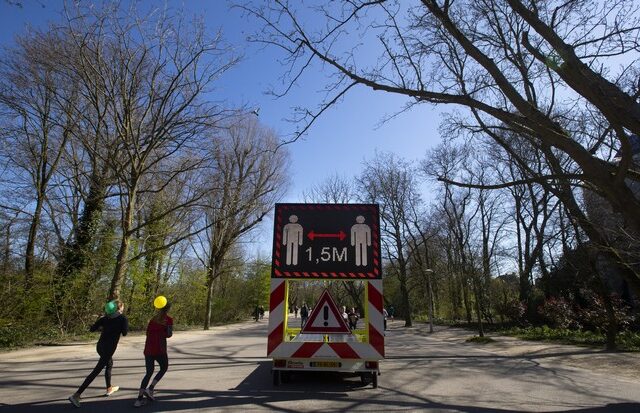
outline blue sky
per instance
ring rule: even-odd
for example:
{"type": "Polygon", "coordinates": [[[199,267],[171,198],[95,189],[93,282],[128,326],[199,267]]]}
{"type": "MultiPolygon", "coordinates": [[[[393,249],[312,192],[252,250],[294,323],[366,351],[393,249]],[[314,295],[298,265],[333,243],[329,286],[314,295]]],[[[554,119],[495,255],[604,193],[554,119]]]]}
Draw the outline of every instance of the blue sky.
{"type": "MultiPolygon", "coordinates": [[[[288,146],[292,157],[291,173],[292,187],[283,202],[302,202],[302,192],[334,173],[349,177],[359,174],[363,160],[372,158],[376,150],[393,152],[409,161],[423,158],[427,149],[440,142],[438,133],[439,115],[432,105],[424,105],[413,109],[380,126],[381,119],[401,109],[406,99],[383,92],[374,92],[361,87],[355,89],[337,106],[322,116],[303,139],[288,146]]],[[[189,12],[203,15],[208,30],[213,33],[221,29],[225,39],[244,55],[244,60],[219,81],[216,100],[224,100],[231,105],[244,105],[260,108],[260,121],[285,137],[296,130],[296,126],[286,121],[292,114],[294,105],[315,107],[320,98],[318,94],[325,80],[325,73],[311,72],[296,90],[284,98],[275,99],[265,93],[271,86],[277,86],[284,69],[276,60],[274,49],[262,49],[245,41],[246,37],[256,29],[256,23],[244,17],[236,10],[230,10],[226,1],[202,1],[166,2],[172,8],[186,7],[189,12]]],[[[23,7],[14,6],[5,1],[0,1],[1,44],[11,46],[15,35],[22,33],[30,26],[41,26],[58,19],[63,1],[23,0],[23,7]]],[[[270,239],[268,227],[260,238],[270,239]]],[[[257,247],[267,253],[264,247],[257,247]]]]}

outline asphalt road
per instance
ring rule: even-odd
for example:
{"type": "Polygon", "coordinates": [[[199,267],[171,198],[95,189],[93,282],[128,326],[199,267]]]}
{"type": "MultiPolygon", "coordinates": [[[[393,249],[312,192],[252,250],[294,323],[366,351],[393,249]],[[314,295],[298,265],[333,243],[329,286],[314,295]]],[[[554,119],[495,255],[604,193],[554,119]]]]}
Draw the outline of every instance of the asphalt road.
{"type": "MultiPolygon", "coordinates": [[[[497,338],[498,343],[481,346],[464,343],[471,333],[462,330],[442,328],[430,335],[424,326],[405,330],[400,321],[392,322],[386,338],[387,359],[382,363],[378,389],[361,385],[359,378],[327,373],[295,375],[290,383],[273,387],[269,359],[265,358],[267,320],[249,322],[202,331],[175,332],[169,346],[170,368],[156,389],[157,401],[137,409],[132,406],[144,371],[142,351],[144,336],[125,336],[116,352],[113,382],[122,389],[111,397],[104,397],[104,377],[99,375],[83,396],[81,410],[93,412],[150,411],[177,412],[206,411],[270,411],[291,412],[314,411],[352,411],[385,412],[395,411],[474,412],[478,413],[564,411],[589,412],[640,412],[640,356],[636,354],[614,354],[568,346],[532,345],[509,338],[497,338]]],[[[67,400],[97,361],[94,343],[34,348],[0,353],[0,412],[48,413],[77,411],[67,400]]]]}

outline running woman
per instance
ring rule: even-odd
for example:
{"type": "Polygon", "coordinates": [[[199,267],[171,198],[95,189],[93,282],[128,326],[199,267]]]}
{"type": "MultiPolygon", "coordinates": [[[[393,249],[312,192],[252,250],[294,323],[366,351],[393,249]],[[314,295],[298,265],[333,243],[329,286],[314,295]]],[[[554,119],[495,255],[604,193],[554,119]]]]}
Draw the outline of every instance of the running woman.
{"type": "Polygon", "coordinates": [[[159,296],[154,301],[154,305],[158,310],[156,314],[149,322],[146,332],[146,339],[144,351],[146,369],[146,373],[141,383],[138,397],[133,406],[138,407],[145,405],[147,401],[145,397],[152,401],[155,401],[154,392],[154,388],[164,375],[168,369],[167,343],[166,339],[172,336],[173,321],[171,317],[167,314],[171,306],[164,296],[159,296]],[[147,389],[147,386],[154,371],[155,362],[159,363],[160,369],[147,389]]]}
{"type": "Polygon", "coordinates": [[[97,352],[100,357],[98,362],[91,373],[87,377],[79,388],[73,395],[69,397],[69,401],[76,407],[81,407],[80,399],[83,392],[92,382],[103,369],[105,369],[106,392],[105,395],[108,396],[119,390],[119,386],[112,386],[111,381],[111,376],[113,364],[113,355],[115,352],[121,335],[126,336],[128,332],[128,319],[123,315],[124,305],[120,300],[114,300],[108,302],[105,306],[105,315],[100,317],[90,328],[90,332],[102,331],[96,347],[97,352]]]}

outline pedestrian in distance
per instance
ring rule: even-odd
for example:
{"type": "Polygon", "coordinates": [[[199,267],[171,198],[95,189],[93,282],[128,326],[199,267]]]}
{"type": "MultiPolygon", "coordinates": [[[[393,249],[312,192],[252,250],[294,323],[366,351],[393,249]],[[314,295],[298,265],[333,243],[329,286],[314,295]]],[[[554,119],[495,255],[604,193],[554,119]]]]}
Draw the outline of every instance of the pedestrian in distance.
{"type": "Polygon", "coordinates": [[[253,317],[256,323],[257,321],[258,323],[260,316],[260,308],[257,304],[253,312],[253,317]]]}
{"type": "Polygon", "coordinates": [[[395,309],[393,305],[390,305],[388,311],[389,319],[392,321],[394,321],[395,309]]]}
{"type": "Polygon", "coordinates": [[[264,316],[265,312],[264,306],[262,305],[260,305],[259,310],[259,318],[262,320],[264,316]]]}
{"type": "Polygon", "coordinates": [[[145,405],[147,400],[155,401],[154,391],[155,387],[165,374],[168,369],[167,338],[171,337],[173,333],[173,319],[168,315],[171,305],[164,296],[158,296],[154,301],[154,306],[157,311],[148,324],[146,331],[146,338],[144,350],[146,373],[141,382],[138,396],[133,407],[139,407],[145,405]],[[155,368],[156,361],[160,367],[160,371],[155,376],[148,388],[147,386],[155,368]]]}
{"type": "Polygon", "coordinates": [[[351,308],[351,309],[348,314],[349,329],[354,330],[357,328],[357,323],[359,319],[360,318],[358,313],[356,312],[355,308],[351,308]]]}
{"type": "Polygon", "coordinates": [[[113,363],[113,356],[116,350],[121,335],[126,336],[128,332],[128,319],[123,315],[124,305],[120,300],[113,300],[106,303],[104,309],[104,315],[98,318],[96,322],[89,328],[91,332],[101,331],[101,334],[96,346],[96,350],[99,356],[99,360],[94,368],[75,393],[67,399],[78,409],[81,405],[80,401],[81,395],[103,369],[105,369],[105,375],[106,389],[105,396],[109,396],[119,390],[119,386],[112,386],[111,379],[113,363]]]}
{"type": "Polygon", "coordinates": [[[301,328],[305,328],[304,327],[308,319],[309,313],[309,309],[306,304],[307,303],[303,303],[302,307],[300,309],[301,324],[301,328]]]}
{"type": "Polygon", "coordinates": [[[294,317],[297,318],[298,316],[298,312],[299,310],[296,304],[295,306],[294,304],[293,309],[294,313],[294,317]]]}
{"type": "Polygon", "coordinates": [[[384,328],[385,332],[387,330],[387,326],[388,312],[386,308],[383,308],[383,312],[384,328]]]}

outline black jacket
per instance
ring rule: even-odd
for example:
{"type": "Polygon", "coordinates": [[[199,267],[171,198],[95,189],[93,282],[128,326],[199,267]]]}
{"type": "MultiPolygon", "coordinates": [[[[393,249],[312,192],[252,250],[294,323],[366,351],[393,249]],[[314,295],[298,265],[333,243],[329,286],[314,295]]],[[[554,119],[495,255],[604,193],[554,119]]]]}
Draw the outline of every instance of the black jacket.
{"type": "Polygon", "coordinates": [[[118,312],[110,316],[101,316],[90,328],[90,332],[101,331],[101,334],[97,344],[98,353],[113,354],[117,347],[119,341],[120,335],[126,336],[128,332],[128,321],[126,317],[118,312]]]}

